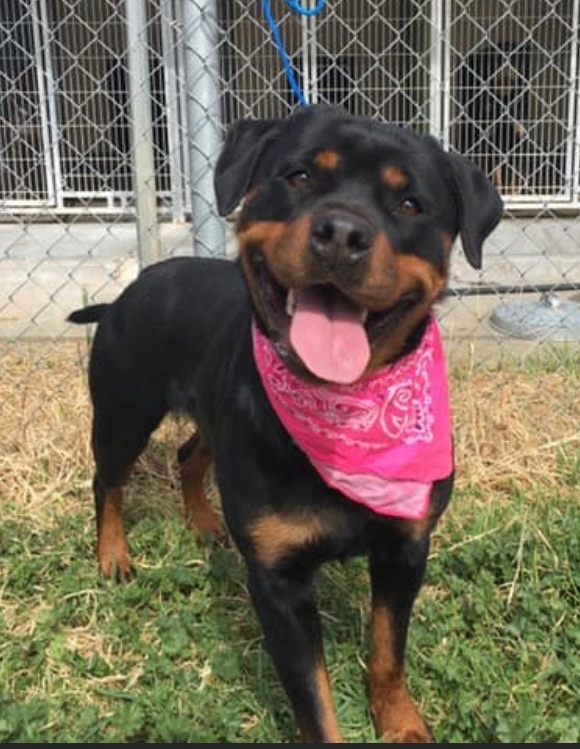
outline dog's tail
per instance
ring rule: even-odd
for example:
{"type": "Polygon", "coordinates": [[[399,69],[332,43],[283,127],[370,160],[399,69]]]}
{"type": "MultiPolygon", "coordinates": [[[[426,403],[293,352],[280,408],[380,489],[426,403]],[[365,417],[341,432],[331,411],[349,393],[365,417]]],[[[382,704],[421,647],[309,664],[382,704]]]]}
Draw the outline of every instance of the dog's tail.
{"type": "Polygon", "coordinates": [[[104,312],[110,305],[106,303],[101,304],[96,304],[75,310],[68,315],[67,321],[77,324],[85,324],[98,322],[102,316],[104,312]]]}

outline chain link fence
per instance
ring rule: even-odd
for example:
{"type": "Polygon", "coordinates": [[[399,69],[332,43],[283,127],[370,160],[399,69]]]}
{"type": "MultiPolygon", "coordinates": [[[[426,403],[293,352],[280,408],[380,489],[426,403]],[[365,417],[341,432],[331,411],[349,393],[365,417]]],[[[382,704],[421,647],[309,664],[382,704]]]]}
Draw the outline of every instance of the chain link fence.
{"type": "MultiPolygon", "coordinates": [[[[4,0],[0,4],[0,362],[25,342],[42,341],[56,347],[85,332],[64,323],[68,312],[89,300],[111,301],[137,273],[140,264],[175,254],[234,254],[229,230],[215,214],[211,175],[225,126],[236,118],[285,115],[296,103],[259,0],[4,0]]],[[[503,353],[527,355],[556,340],[567,339],[575,347],[580,335],[580,171],[579,0],[358,0],[330,0],[317,16],[300,16],[281,0],[269,3],[300,85],[310,102],[325,101],[434,134],[449,148],[468,155],[484,169],[505,198],[506,218],[486,244],[483,271],[475,272],[455,252],[449,295],[439,311],[451,354],[474,353],[483,363],[503,353]]],[[[21,370],[23,383],[45,355],[31,355],[21,370]]]]}

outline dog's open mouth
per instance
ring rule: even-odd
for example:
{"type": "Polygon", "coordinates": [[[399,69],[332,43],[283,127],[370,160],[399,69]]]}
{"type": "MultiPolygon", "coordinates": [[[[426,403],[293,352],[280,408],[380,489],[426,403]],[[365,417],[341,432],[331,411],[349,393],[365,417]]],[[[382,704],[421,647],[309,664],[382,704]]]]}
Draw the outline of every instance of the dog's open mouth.
{"type": "Polygon", "coordinates": [[[400,321],[424,297],[419,287],[406,294],[385,310],[371,311],[359,305],[332,283],[315,284],[299,289],[286,289],[275,280],[263,262],[257,268],[259,288],[269,323],[283,342],[287,342],[306,368],[319,379],[342,384],[353,383],[363,375],[370,361],[373,343],[396,328],[400,321]]]}

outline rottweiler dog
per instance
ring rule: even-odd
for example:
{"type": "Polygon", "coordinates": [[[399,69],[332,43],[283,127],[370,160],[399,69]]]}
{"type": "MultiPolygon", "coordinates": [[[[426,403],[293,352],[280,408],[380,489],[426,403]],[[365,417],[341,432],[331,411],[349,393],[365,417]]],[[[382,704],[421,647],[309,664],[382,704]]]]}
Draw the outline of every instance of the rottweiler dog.
{"type": "Polygon", "coordinates": [[[527,124],[531,116],[531,87],[533,52],[530,43],[505,42],[481,47],[467,56],[459,71],[459,93],[466,119],[461,128],[464,152],[488,174],[497,188],[505,194],[514,194],[524,188],[533,166],[534,155],[527,124]]]}
{"type": "Polygon", "coordinates": [[[122,488],[150,435],[169,411],[187,412],[197,425],[194,435],[179,451],[186,517],[198,533],[219,532],[220,524],[204,493],[203,478],[213,460],[226,526],[245,561],[250,595],[270,653],[295,714],[303,741],[341,742],[324,656],[320,622],[314,595],[314,574],[323,562],[368,554],[372,603],[372,652],[370,662],[370,705],[378,736],[397,742],[429,742],[433,737],[406,690],[404,658],[410,614],[424,575],[431,531],[450,499],[453,481],[452,447],[440,342],[432,308],[445,290],[453,242],[459,234],[469,263],[480,268],[483,241],[500,220],[503,204],[483,173],[460,156],[444,152],[434,139],[321,104],[302,109],[285,119],[239,120],[230,127],[215,172],[215,191],[220,215],[235,214],[239,259],[172,258],[145,269],[115,302],[73,311],[68,320],[77,323],[99,322],[92,348],[89,377],[94,413],[92,437],[99,565],[103,574],[125,580],[134,575],[122,521],[122,488]]]}

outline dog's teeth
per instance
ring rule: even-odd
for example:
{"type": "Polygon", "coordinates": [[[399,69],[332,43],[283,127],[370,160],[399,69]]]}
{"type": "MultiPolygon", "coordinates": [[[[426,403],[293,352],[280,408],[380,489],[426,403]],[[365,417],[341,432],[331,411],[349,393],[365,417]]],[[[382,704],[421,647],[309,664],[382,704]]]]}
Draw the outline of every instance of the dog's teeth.
{"type": "Polygon", "coordinates": [[[296,299],[296,293],[294,289],[289,289],[286,300],[286,314],[291,317],[295,312],[297,300],[296,299]]]}
{"type": "Polygon", "coordinates": [[[368,309],[363,309],[361,315],[361,320],[363,324],[366,322],[369,313],[368,309]]]}

